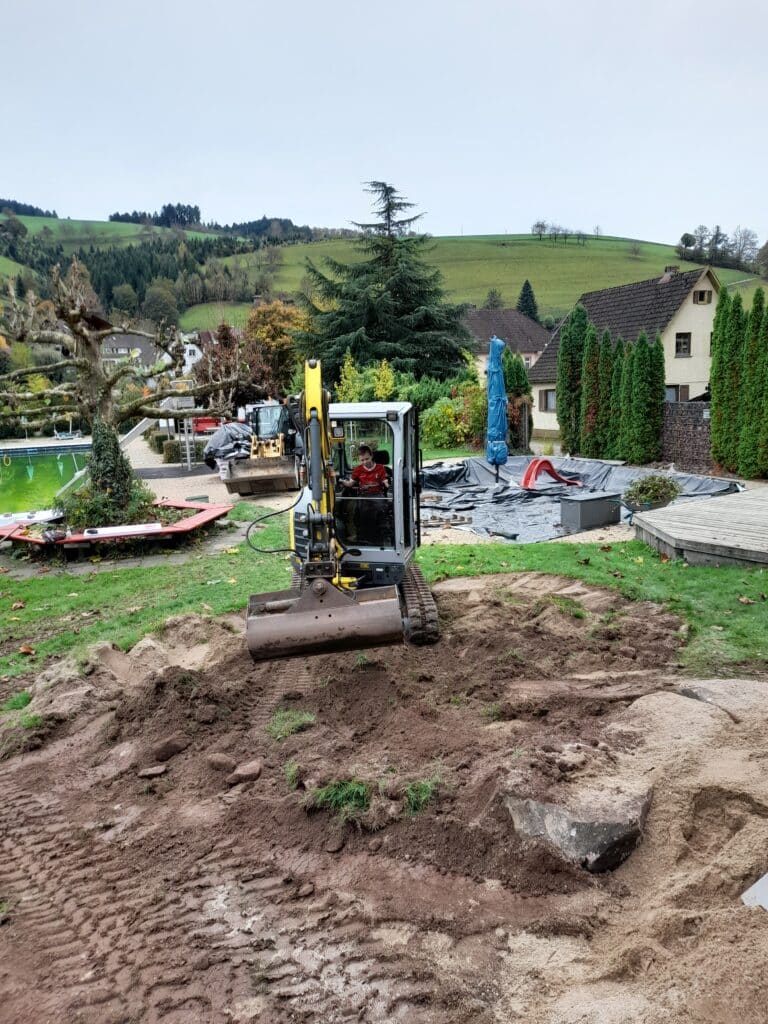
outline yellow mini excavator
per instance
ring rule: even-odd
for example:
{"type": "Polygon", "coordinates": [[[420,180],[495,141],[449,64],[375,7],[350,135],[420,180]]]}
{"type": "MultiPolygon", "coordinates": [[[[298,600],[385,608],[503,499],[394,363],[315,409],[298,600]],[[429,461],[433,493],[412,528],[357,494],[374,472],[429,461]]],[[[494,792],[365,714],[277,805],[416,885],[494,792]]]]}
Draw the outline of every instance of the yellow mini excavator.
{"type": "Polygon", "coordinates": [[[305,365],[305,387],[299,401],[304,457],[302,472],[306,483],[290,514],[290,543],[294,568],[291,590],[252,595],[247,610],[247,644],[254,660],[364,648],[406,641],[416,644],[435,643],[439,636],[437,608],[413,556],[420,542],[418,418],[416,409],[408,402],[330,403],[329,393],[323,389],[319,360],[309,360],[305,365]],[[360,493],[350,477],[362,445],[371,448],[373,461],[384,468],[376,494],[360,493]]]}

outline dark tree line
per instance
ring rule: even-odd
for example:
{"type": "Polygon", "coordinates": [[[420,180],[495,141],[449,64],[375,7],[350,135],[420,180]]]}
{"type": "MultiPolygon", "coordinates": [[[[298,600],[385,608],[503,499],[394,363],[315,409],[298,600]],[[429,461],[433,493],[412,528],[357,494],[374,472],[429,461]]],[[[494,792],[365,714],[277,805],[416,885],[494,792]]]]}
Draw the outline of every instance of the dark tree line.
{"type": "Polygon", "coordinates": [[[758,236],[752,229],[738,226],[733,231],[730,236],[717,225],[711,229],[702,224],[692,232],[685,232],[681,237],[677,247],[677,253],[680,258],[697,262],[705,262],[713,266],[742,270],[748,272],[754,271],[758,262],[759,248],[758,236]]]}
{"type": "Polygon", "coordinates": [[[4,199],[0,198],[0,210],[9,210],[18,215],[50,217],[58,219],[58,215],[55,210],[49,211],[30,204],[22,203],[12,199],[4,199]]]}
{"type": "Polygon", "coordinates": [[[121,213],[117,212],[109,215],[109,221],[114,222],[145,224],[169,228],[174,227],[186,228],[199,226],[201,222],[200,206],[179,203],[162,205],[160,212],[149,213],[145,211],[133,211],[129,213],[121,213]]]}

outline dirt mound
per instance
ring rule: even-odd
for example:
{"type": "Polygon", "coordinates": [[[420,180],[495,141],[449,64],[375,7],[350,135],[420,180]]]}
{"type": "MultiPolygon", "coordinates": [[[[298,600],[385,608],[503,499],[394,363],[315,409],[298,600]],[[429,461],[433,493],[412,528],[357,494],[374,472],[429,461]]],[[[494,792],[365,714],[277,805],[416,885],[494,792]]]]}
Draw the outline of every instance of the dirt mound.
{"type": "MultiPolygon", "coordinates": [[[[676,1021],[675,993],[692,992],[700,1021],[715,996],[713,986],[688,981],[672,966],[682,957],[691,970],[705,971],[715,938],[699,949],[685,942],[708,933],[714,904],[739,950],[758,963],[737,931],[748,912],[734,901],[762,867],[747,844],[768,835],[768,796],[754,791],[759,768],[742,765],[752,787],[725,789],[701,759],[725,729],[744,729],[756,694],[741,694],[741,724],[710,702],[681,695],[673,671],[681,639],[678,620],[661,609],[552,577],[529,575],[455,581],[437,587],[444,639],[432,649],[397,648],[254,665],[246,653],[240,622],[179,619],[126,655],[104,645],[86,665],[68,666],[37,681],[30,710],[59,707],[57,723],[40,748],[8,759],[2,769],[0,896],[8,922],[0,929],[0,986],[9,1022],[183,1022],[407,1021],[416,1024],[479,1024],[518,1019],[545,1024],[570,1021],[676,1021]],[[615,874],[589,875],[544,841],[516,833],[504,800],[509,792],[560,805],[581,786],[597,787],[617,776],[653,782],[655,795],[644,843],[615,874]],[[737,871],[727,849],[744,859],[737,871]]],[[[765,950],[759,920],[749,929],[750,941],[765,950]]],[[[739,1016],[750,1021],[748,1000],[739,1016]]]]}

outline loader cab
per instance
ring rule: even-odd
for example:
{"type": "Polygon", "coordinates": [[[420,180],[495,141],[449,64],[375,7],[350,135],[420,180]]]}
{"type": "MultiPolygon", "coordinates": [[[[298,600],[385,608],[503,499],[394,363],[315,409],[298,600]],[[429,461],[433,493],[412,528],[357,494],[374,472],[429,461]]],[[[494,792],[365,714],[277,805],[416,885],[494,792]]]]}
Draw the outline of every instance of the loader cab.
{"type": "Polygon", "coordinates": [[[418,437],[416,411],[409,403],[332,403],[329,408],[331,455],[336,481],[334,512],[337,537],[343,548],[341,563],[343,572],[357,577],[361,587],[399,583],[419,541],[418,502],[418,437]],[[341,481],[349,479],[355,467],[360,465],[360,445],[370,446],[374,464],[382,468],[374,475],[387,483],[368,494],[363,488],[344,486],[341,481]]]}

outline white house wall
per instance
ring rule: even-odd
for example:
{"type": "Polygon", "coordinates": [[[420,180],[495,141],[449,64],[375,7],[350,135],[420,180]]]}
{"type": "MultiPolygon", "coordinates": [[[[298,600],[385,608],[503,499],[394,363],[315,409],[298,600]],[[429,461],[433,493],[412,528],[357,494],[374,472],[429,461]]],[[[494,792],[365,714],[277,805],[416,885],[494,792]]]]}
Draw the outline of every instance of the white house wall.
{"type": "Polygon", "coordinates": [[[665,384],[670,385],[687,385],[690,390],[690,398],[705,391],[709,380],[711,361],[710,350],[717,295],[712,281],[707,274],[697,285],[695,290],[712,289],[712,302],[708,304],[695,304],[692,290],[673,317],[662,336],[665,356],[665,384]],[[691,333],[691,357],[676,357],[676,337],[677,333],[691,333]]]}

